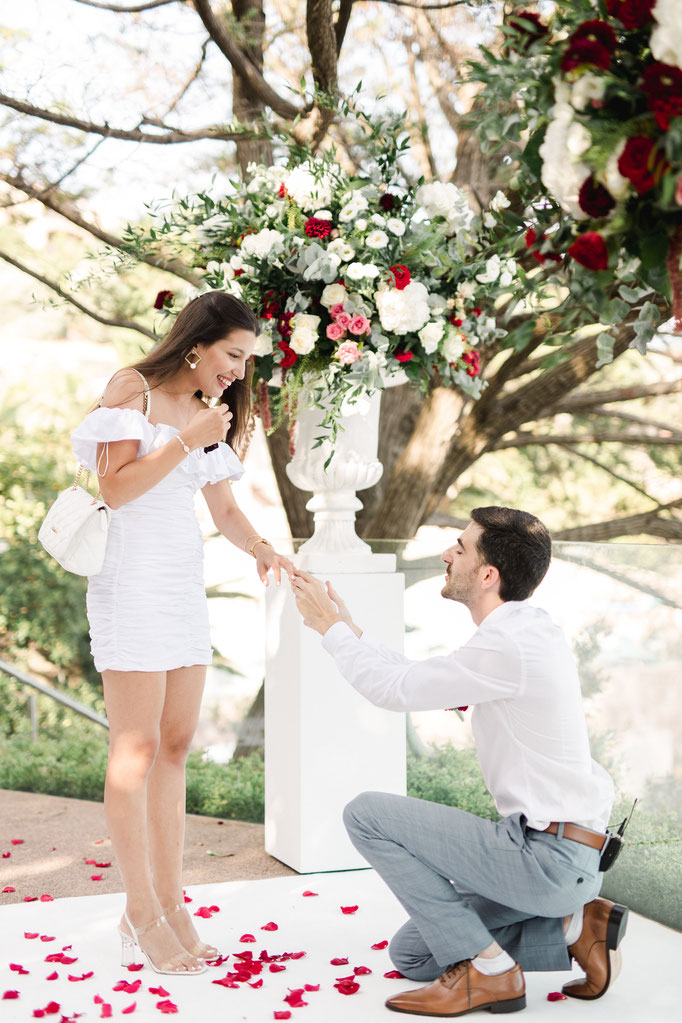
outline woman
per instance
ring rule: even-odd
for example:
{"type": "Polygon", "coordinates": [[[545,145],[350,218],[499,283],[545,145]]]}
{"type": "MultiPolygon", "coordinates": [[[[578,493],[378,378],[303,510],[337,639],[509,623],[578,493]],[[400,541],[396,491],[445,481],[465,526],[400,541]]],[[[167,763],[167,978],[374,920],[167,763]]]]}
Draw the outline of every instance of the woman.
{"type": "Polygon", "coordinates": [[[217,529],[233,544],[255,557],[258,575],[266,585],[269,570],[279,584],[282,569],[291,574],[292,565],[261,537],[237,506],[228,481],[242,476],[243,467],[227,441],[238,448],[245,437],[250,409],[250,360],[256,340],[257,319],[244,303],[222,292],[207,292],[182,309],[168,335],[150,355],[111,378],[100,404],[72,434],[73,448],[82,465],[97,472],[102,496],[112,510],[105,560],[101,572],[89,579],[87,605],[95,667],[101,672],[111,735],[105,791],[105,812],[128,899],[120,927],[124,964],[130,961],[136,944],[156,973],[199,974],[219,951],[200,942],[184,903],[181,878],[185,804],[185,761],[196,726],[211,648],[203,570],[202,540],[194,509],[194,494],[201,488],[217,529]],[[206,405],[206,398],[222,399],[215,409],[206,405]]]}

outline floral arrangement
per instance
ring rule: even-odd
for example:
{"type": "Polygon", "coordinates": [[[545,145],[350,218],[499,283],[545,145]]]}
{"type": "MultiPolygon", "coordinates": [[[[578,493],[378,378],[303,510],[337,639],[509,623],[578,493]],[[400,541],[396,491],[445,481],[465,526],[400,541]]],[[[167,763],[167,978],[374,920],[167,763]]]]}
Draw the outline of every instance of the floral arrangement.
{"type": "MultiPolygon", "coordinates": [[[[509,116],[509,136],[518,139],[518,169],[510,184],[518,190],[525,207],[522,241],[539,264],[555,263],[572,277],[572,298],[589,299],[607,325],[638,308],[637,345],[644,352],[660,318],[656,295],[672,303],[676,330],[682,332],[682,11],[679,0],[559,0],[546,18],[531,10],[516,10],[505,22],[506,45],[502,56],[486,52],[485,59],[472,65],[473,77],[486,86],[489,105],[512,95],[516,107],[509,116]],[[606,296],[612,284],[619,299],[608,308],[594,297],[598,288],[606,296]]],[[[496,131],[493,114],[478,128],[493,141],[496,131]]]]}
{"type": "MultiPolygon", "coordinates": [[[[163,237],[175,232],[189,247],[205,288],[225,290],[244,300],[259,316],[254,378],[258,410],[268,428],[287,414],[292,420],[301,389],[326,410],[325,426],[335,431],[342,405],[382,386],[392,378],[407,379],[425,388],[436,381],[477,398],[482,390],[482,358],[505,333],[492,314],[494,297],[516,280],[516,262],[487,251],[487,243],[478,237],[482,219],[470,208],[462,191],[450,182],[408,184],[398,170],[398,158],[408,144],[400,120],[363,120],[367,158],[357,175],[343,169],[334,150],[314,156],[296,146],[283,153],[287,161],[271,166],[250,164],[246,178],[233,180],[229,195],[201,195],[182,200],[163,216],[163,237]]],[[[494,220],[508,202],[500,192],[485,215],[494,220]]],[[[166,293],[157,296],[157,308],[169,311],[166,293]]]]}

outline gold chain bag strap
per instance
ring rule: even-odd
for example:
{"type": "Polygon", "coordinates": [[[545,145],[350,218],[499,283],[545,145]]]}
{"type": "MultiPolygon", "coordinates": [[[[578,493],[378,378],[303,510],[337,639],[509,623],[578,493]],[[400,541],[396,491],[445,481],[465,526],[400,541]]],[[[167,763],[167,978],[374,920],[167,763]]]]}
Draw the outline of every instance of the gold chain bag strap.
{"type": "MultiPolygon", "coordinates": [[[[101,571],[106,549],[106,543],[111,511],[102,498],[99,488],[96,496],[92,497],[88,490],[91,472],[79,465],[73,484],[61,493],[49,510],[38,533],[38,538],[45,550],[67,571],[82,576],[93,576],[101,571]],[[85,488],[79,485],[81,477],[85,470],[85,488]]],[[[142,412],[147,419],[149,398],[146,380],[142,412]]]]}

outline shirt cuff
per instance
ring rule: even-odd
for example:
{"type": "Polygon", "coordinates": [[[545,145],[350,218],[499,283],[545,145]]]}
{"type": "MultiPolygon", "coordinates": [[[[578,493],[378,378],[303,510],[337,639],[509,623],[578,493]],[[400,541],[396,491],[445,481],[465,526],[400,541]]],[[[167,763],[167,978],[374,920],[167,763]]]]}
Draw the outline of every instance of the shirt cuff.
{"type": "Polygon", "coordinates": [[[327,631],[322,638],[322,644],[324,649],[328,652],[333,655],[343,641],[349,637],[358,640],[355,634],[345,622],[334,622],[327,631]]]}

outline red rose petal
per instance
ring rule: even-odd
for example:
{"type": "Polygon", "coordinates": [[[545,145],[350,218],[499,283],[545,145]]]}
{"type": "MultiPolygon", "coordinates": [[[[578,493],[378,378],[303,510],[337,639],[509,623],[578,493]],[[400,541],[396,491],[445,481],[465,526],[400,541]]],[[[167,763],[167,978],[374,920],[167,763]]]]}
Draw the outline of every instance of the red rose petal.
{"type": "Polygon", "coordinates": [[[354,994],[359,990],[360,986],[357,982],[349,979],[345,979],[333,985],[341,994],[348,995],[354,994]]]}
{"type": "Polygon", "coordinates": [[[111,863],[110,861],[108,862],[94,862],[94,865],[99,868],[107,868],[111,867],[111,863]]]}
{"type": "Polygon", "coordinates": [[[144,968],[144,963],[138,963],[136,964],[131,964],[127,966],[128,972],[136,972],[144,968]]]}
{"type": "Polygon", "coordinates": [[[37,901],[38,897],[32,896],[25,896],[23,900],[24,902],[28,902],[37,901]]]}
{"type": "Polygon", "coordinates": [[[305,989],[307,991],[319,991],[320,989],[320,985],[318,984],[306,984],[305,989]]]}
{"type": "Polygon", "coordinates": [[[256,941],[254,935],[250,934],[245,934],[238,940],[243,943],[254,942],[256,941]]]}
{"type": "Polygon", "coordinates": [[[59,978],[59,975],[57,971],[53,971],[51,974],[46,977],[47,982],[48,981],[53,981],[59,978]]]}
{"type": "Polygon", "coordinates": [[[104,840],[102,839],[98,840],[95,840],[93,844],[98,845],[104,844],[104,840]]]}
{"type": "Polygon", "coordinates": [[[359,966],[354,968],[354,974],[357,976],[364,975],[368,975],[372,973],[372,971],[370,968],[363,966],[359,966]]]}
{"type": "Polygon", "coordinates": [[[190,903],[193,901],[192,898],[186,895],[184,895],[184,902],[186,903],[190,903]]]}
{"type": "Polygon", "coordinates": [[[149,992],[154,995],[165,997],[169,996],[170,993],[161,986],[157,987],[150,987],[149,992]]]}
{"type": "Polygon", "coordinates": [[[97,1004],[103,1004],[103,1000],[102,997],[97,994],[96,994],[93,999],[94,1003],[97,1004]]]}
{"type": "Polygon", "coordinates": [[[96,865],[96,863],[95,859],[85,859],[84,861],[86,865],[96,865]]]}
{"type": "Polygon", "coordinates": [[[103,1001],[101,1008],[100,1018],[112,1018],[112,1007],[110,1003],[104,1003],[103,1001]]]}
{"type": "Polygon", "coordinates": [[[288,1004],[293,1008],[305,1007],[309,1004],[300,998],[301,997],[296,997],[292,994],[285,997],[284,1000],[288,1004]]]}
{"type": "Polygon", "coordinates": [[[10,963],[9,966],[11,971],[18,973],[21,975],[27,975],[30,971],[25,970],[23,966],[19,964],[14,963],[10,963]]]}
{"type": "Polygon", "coordinates": [[[53,897],[48,894],[44,894],[40,896],[40,901],[45,903],[46,902],[50,902],[54,901],[53,897]]]}
{"type": "Polygon", "coordinates": [[[343,958],[337,957],[330,960],[330,964],[334,966],[346,965],[350,962],[348,958],[343,958]]]}
{"type": "Polygon", "coordinates": [[[253,982],[249,982],[249,986],[250,986],[255,989],[260,988],[263,984],[263,980],[264,979],[260,978],[259,979],[253,982]]]}
{"type": "Polygon", "coordinates": [[[197,909],[194,913],[195,916],[200,917],[204,919],[209,919],[213,916],[209,908],[204,906],[197,909]]]}
{"type": "Polygon", "coordinates": [[[50,942],[55,940],[55,936],[40,935],[40,940],[43,942],[50,942]]]}
{"type": "Polygon", "coordinates": [[[343,914],[348,915],[353,914],[360,908],[356,905],[352,906],[340,907],[343,914]]]}
{"type": "Polygon", "coordinates": [[[285,1011],[274,1011],[273,1015],[275,1020],[287,1020],[291,1018],[291,1012],[287,1010],[285,1011]]]}
{"type": "Polygon", "coordinates": [[[311,897],[318,896],[318,893],[314,892],[310,890],[307,890],[302,893],[303,897],[311,897]]]}
{"type": "Polygon", "coordinates": [[[561,1000],[565,1000],[567,997],[566,995],[560,992],[550,992],[547,996],[547,1000],[552,1002],[561,1000]]]}
{"type": "Polygon", "coordinates": [[[403,974],[397,970],[392,970],[385,973],[383,977],[390,979],[405,979],[403,974]]]}
{"type": "Polygon", "coordinates": [[[13,893],[17,890],[15,888],[9,885],[8,885],[4,887],[3,886],[2,893],[13,893]]]}
{"type": "Polygon", "coordinates": [[[374,950],[382,950],[386,948],[389,944],[388,940],[383,940],[372,945],[371,948],[374,950]]]}
{"type": "Polygon", "coordinates": [[[41,1018],[45,1016],[45,1011],[42,1009],[35,1009],[32,1014],[34,1018],[41,1018]]]}
{"type": "Polygon", "coordinates": [[[99,874],[97,875],[91,875],[90,878],[93,881],[100,881],[103,879],[103,875],[99,874]]]}
{"type": "MultiPolygon", "coordinates": [[[[113,990],[116,992],[122,991],[126,993],[133,994],[138,991],[142,982],[140,978],[132,982],[129,982],[125,980],[121,980],[114,985],[113,990]]],[[[151,993],[157,993],[156,991],[151,993]]]]}
{"type": "Polygon", "coordinates": [[[156,1008],[160,1010],[163,1014],[171,1014],[179,1012],[177,1006],[169,1000],[165,1000],[156,1003],[156,1008]]]}
{"type": "Polygon", "coordinates": [[[31,940],[39,937],[39,932],[24,932],[24,937],[27,939],[31,940]]]}
{"type": "Polygon", "coordinates": [[[303,951],[299,952],[286,954],[287,958],[297,960],[305,956],[307,954],[303,951]]]}
{"type": "Polygon", "coordinates": [[[60,1004],[53,1001],[53,1002],[48,1003],[44,1010],[46,1015],[50,1015],[55,1014],[60,1011],[60,1004]]]}
{"type": "Polygon", "coordinates": [[[92,970],[79,976],[68,974],[68,981],[73,982],[79,982],[88,979],[94,975],[92,970]]]}
{"type": "Polygon", "coordinates": [[[2,853],[2,858],[6,859],[11,857],[11,852],[7,851],[2,853]]]}
{"type": "Polygon", "coordinates": [[[24,840],[22,839],[11,839],[11,844],[15,845],[19,845],[23,844],[24,840]]]}
{"type": "Polygon", "coordinates": [[[273,973],[283,971],[287,968],[283,965],[275,963],[271,963],[269,967],[269,971],[273,973]]]}
{"type": "Polygon", "coordinates": [[[247,950],[240,953],[234,953],[235,958],[240,959],[238,960],[248,961],[252,960],[253,956],[253,952],[251,950],[247,950]]]}
{"type": "Polygon", "coordinates": [[[210,912],[219,912],[220,910],[220,908],[216,905],[212,905],[208,908],[212,911],[210,912]]]}
{"type": "Polygon", "coordinates": [[[8,990],[3,993],[2,998],[7,1000],[16,999],[20,997],[18,990],[8,990]]]}
{"type": "Polygon", "coordinates": [[[262,930],[267,931],[278,931],[278,925],[271,921],[261,927],[262,930]]]}
{"type": "Polygon", "coordinates": [[[133,1003],[122,1010],[122,1014],[129,1014],[135,1011],[136,1007],[136,1002],[133,1002],[133,1003]]]}

